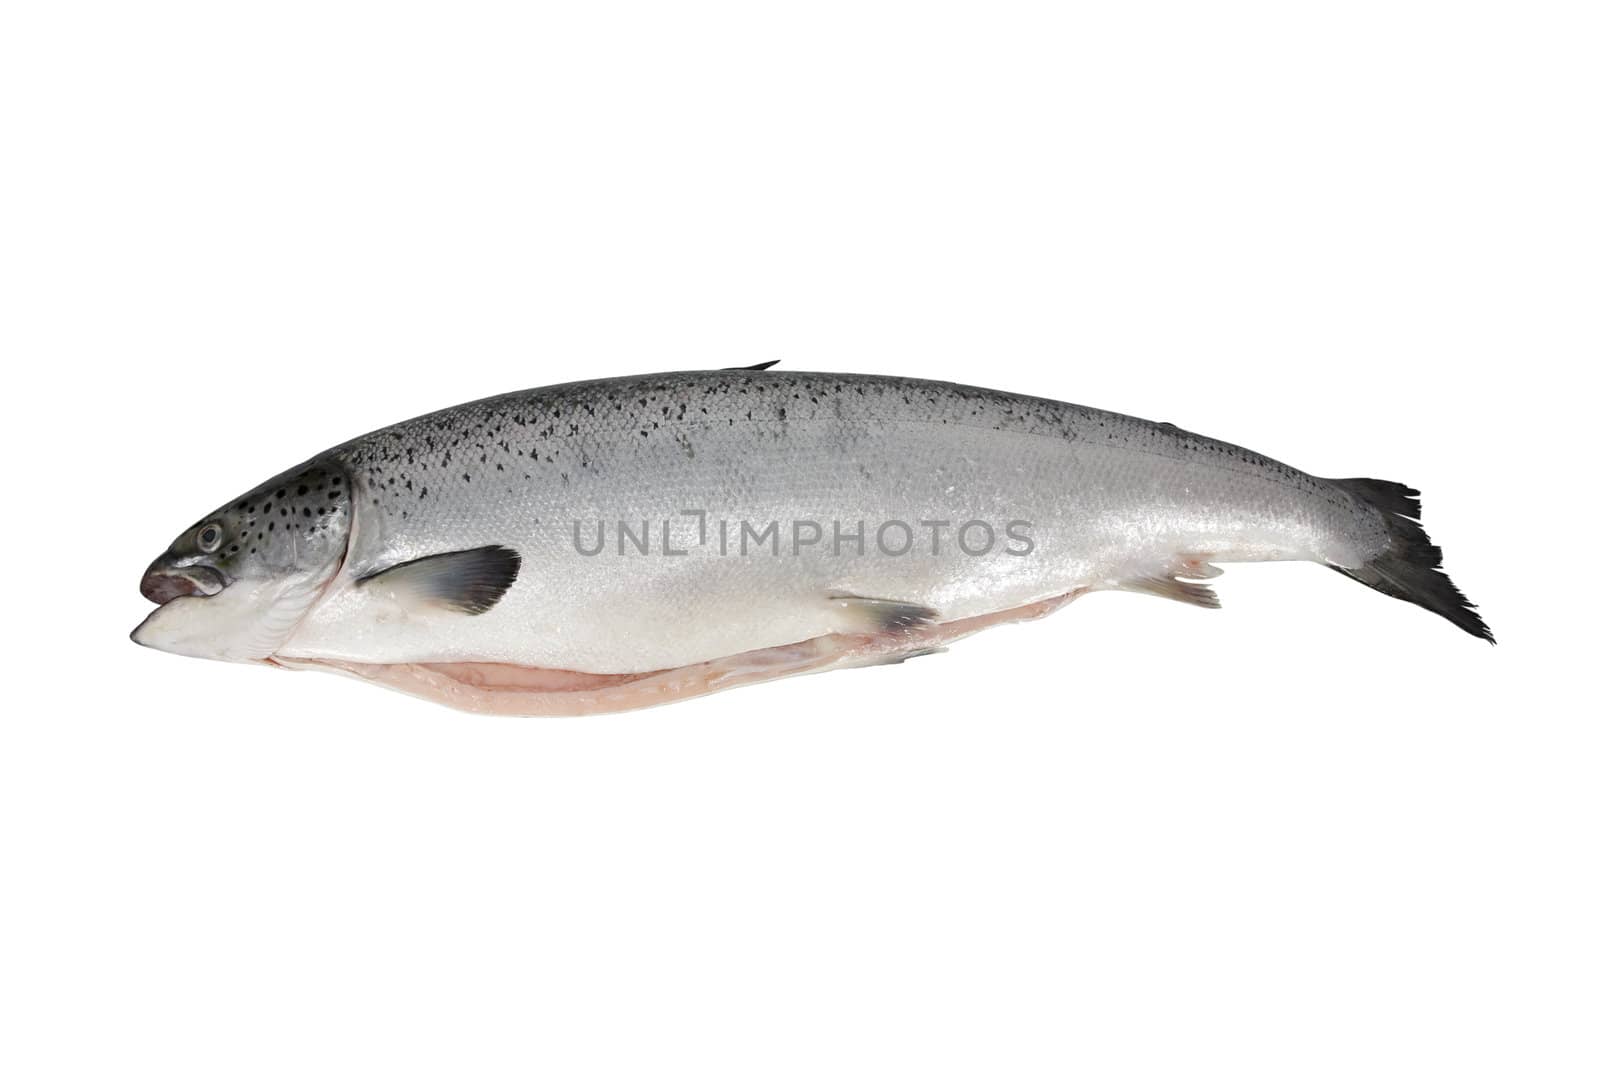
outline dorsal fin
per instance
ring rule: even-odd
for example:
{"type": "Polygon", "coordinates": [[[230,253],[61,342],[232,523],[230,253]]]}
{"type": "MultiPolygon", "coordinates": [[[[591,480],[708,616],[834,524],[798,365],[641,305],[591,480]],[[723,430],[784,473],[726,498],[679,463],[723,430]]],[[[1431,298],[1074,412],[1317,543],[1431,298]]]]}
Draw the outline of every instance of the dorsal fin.
{"type": "Polygon", "coordinates": [[[501,545],[491,545],[472,549],[436,554],[404,562],[359,579],[359,584],[404,601],[425,603],[472,615],[482,615],[499,602],[515,581],[520,570],[520,556],[515,550],[501,545]]]}
{"type": "Polygon", "coordinates": [[[769,369],[781,361],[776,359],[747,366],[723,368],[725,370],[763,371],[769,369]]]}

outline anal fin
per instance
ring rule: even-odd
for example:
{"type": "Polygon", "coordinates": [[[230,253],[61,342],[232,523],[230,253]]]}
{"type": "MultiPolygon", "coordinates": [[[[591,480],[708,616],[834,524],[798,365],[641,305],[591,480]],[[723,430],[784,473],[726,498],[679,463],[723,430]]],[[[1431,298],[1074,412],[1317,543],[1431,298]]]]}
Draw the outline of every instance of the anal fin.
{"type": "Polygon", "coordinates": [[[1185,581],[1174,575],[1151,575],[1118,580],[1117,588],[1166,598],[1200,607],[1213,609],[1220,608],[1220,601],[1214,590],[1208,585],[1192,581],[1185,581]]]}

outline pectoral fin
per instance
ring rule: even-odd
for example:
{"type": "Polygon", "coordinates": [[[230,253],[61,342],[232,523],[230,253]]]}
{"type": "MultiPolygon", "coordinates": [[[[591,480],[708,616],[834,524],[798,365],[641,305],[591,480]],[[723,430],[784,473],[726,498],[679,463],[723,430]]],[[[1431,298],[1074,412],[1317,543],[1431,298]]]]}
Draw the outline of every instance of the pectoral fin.
{"type": "Polygon", "coordinates": [[[404,562],[360,579],[358,585],[408,603],[427,604],[472,615],[482,615],[499,602],[515,581],[520,569],[520,555],[514,550],[497,544],[467,550],[438,554],[404,562]]]}

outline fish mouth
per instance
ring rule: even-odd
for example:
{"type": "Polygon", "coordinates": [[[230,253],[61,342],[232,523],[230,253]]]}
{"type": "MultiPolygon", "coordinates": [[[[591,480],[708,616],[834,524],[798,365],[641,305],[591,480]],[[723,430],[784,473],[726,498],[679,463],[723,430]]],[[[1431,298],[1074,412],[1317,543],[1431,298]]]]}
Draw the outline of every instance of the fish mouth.
{"type": "Polygon", "coordinates": [[[213,568],[204,566],[172,567],[153,565],[144,575],[140,584],[140,593],[159,606],[185,596],[211,596],[221,591],[226,583],[221,573],[213,568]]]}

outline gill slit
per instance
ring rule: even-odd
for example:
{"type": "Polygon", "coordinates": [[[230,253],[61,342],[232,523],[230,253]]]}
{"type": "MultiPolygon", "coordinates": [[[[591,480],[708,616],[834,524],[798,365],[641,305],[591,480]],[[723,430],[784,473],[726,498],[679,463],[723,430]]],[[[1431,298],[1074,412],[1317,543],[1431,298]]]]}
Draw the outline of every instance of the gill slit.
{"type": "MultiPolygon", "coordinates": [[[[337,563],[331,570],[319,593],[309,604],[297,622],[283,636],[277,649],[263,659],[270,665],[283,666],[275,658],[278,652],[292,643],[294,637],[320,605],[327,599],[338,586],[348,567],[358,531],[358,498],[353,490],[346,494],[349,517],[345,544],[337,563]]],[[[297,562],[297,549],[293,549],[295,554],[297,562]]]]}

